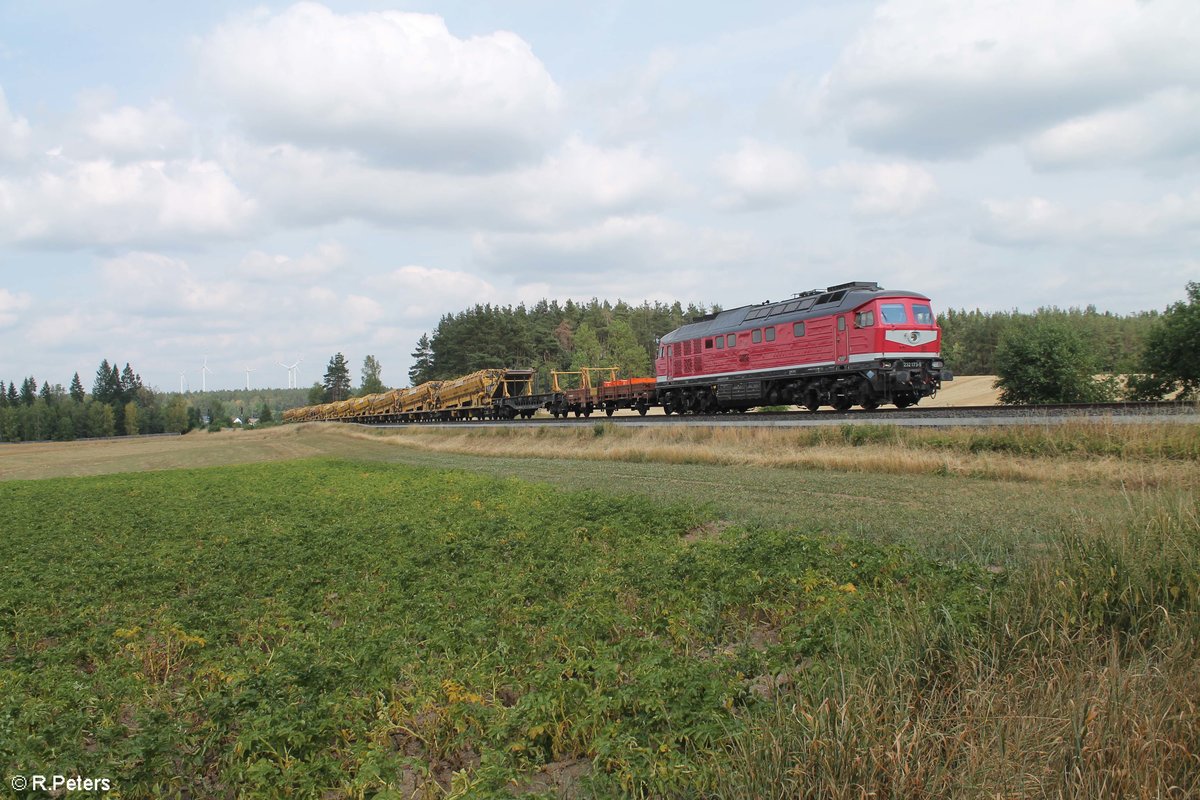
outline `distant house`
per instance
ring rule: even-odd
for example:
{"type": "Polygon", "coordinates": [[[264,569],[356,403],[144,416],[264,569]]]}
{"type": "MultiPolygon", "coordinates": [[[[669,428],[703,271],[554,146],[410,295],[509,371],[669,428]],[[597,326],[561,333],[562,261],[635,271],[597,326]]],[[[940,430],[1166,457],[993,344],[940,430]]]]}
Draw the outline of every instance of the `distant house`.
{"type": "Polygon", "coordinates": [[[232,420],[232,424],[237,425],[241,425],[243,424],[241,419],[237,417],[236,417],[232,420]]]}

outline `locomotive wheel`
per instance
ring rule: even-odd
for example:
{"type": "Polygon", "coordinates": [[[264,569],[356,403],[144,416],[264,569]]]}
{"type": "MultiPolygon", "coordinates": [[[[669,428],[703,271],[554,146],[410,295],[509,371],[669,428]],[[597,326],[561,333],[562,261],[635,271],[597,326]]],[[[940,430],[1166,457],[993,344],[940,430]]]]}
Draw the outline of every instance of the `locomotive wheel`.
{"type": "Polygon", "coordinates": [[[877,398],[872,397],[863,401],[861,405],[865,410],[872,411],[878,409],[880,404],[877,398]]]}
{"type": "Polygon", "coordinates": [[[893,398],[894,405],[899,409],[904,409],[916,403],[915,398],[907,394],[902,394],[893,398]]]}
{"type": "Polygon", "coordinates": [[[612,406],[610,406],[605,408],[605,413],[607,417],[612,417],[616,409],[612,406]]]}
{"type": "Polygon", "coordinates": [[[850,398],[840,394],[833,399],[832,406],[836,411],[843,412],[849,410],[853,404],[850,398]]]}
{"type": "Polygon", "coordinates": [[[639,405],[637,408],[639,415],[644,416],[648,413],[648,406],[644,405],[639,405]]]}

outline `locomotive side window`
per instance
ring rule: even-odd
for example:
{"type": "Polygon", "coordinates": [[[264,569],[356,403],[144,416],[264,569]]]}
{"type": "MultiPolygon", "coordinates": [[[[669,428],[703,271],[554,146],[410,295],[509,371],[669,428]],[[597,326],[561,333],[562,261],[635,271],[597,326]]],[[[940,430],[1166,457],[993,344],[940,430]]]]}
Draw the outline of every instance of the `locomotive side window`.
{"type": "Polygon", "coordinates": [[[726,347],[732,348],[736,346],[736,334],[726,334],[726,347]]]}
{"type": "Polygon", "coordinates": [[[713,339],[705,339],[705,349],[713,349],[714,346],[713,339]]]}
{"type": "Polygon", "coordinates": [[[923,304],[914,303],[912,307],[915,324],[932,325],[934,321],[930,306],[923,304]]]}
{"type": "Polygon", "coordinates": [[[842,315],[837,317],[837,327],[838,331],[844,331],[846,325],[845,321],[845,317],[846,316],[842,315]]]}
{"type": "Polygon", "coordinates": [[[716,345],[716,349],[719,350],[724,349],[725,336],[718,336],[715,340],[716,345]]]}
{"type": "Polygon", "coordinates": [[[798,322],[793,324],[793,338],[799,338],[805,335],[805,322],[798,322]]]}
{"type": "Polygon", "coordinates": [[[764,329],[764,335],[767,342],[775,341],[776,337],[776,330],[774,326],[764,329]]]}
{"type": "Polygon", "coordinates": [[[907,315],[905,307],[902,303],[880,303],[881,314],[884,322],[890,324],[903,324],[907,323],[907,315]]]}
{"type": "Polygon", "coordinates": [[[762,329],[754,329],[752,332],[752,343],[760,343],[762,340],[762,329]]]}
{"type": "Polygon", "coordinates": [[[874,311],[866,311],[856,314],[855,327],[860,328],[870,327],[874,325],[874,311]]]}

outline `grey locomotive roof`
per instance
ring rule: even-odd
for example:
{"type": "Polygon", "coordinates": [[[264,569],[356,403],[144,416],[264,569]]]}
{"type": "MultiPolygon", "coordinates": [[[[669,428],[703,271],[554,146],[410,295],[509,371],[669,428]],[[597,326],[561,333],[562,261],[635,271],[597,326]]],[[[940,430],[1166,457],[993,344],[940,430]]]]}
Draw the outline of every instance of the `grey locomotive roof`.
{"type": "Polygon", "coordinates": [[[663,336],[659,343],[664,344],[738,331],[763,325],[789,323],[854,309],[874,299],[896,297],[930,299],[921,293],[882,289],[876,283],[854,282],[830,287],[823,291],[817,290],[801,293],[787,300],[744,306],[719,312],[689,323],[663,336]]]}

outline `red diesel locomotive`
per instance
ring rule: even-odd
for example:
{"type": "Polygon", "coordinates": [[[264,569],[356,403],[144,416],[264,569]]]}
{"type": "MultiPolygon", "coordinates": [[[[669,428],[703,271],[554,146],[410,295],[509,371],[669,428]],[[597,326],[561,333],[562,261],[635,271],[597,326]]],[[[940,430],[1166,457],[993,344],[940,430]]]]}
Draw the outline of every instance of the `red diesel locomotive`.
{"type": "Polygon", "coordinates": [[[928,297],[914,292],[881,289],[877,283],[853,282],[798,294],[789,300],[740,307],[705,316],[660,338],[656,356],[657,400],[667,413],[711,413],[746,410],[761,405],[796,404],[815,410],[826,404],[842,411],[856,404],[871,410],[888,403],[904,409],[937,392],[943,380],[953,380],[940,357],[940,333],[928,297]]]}

